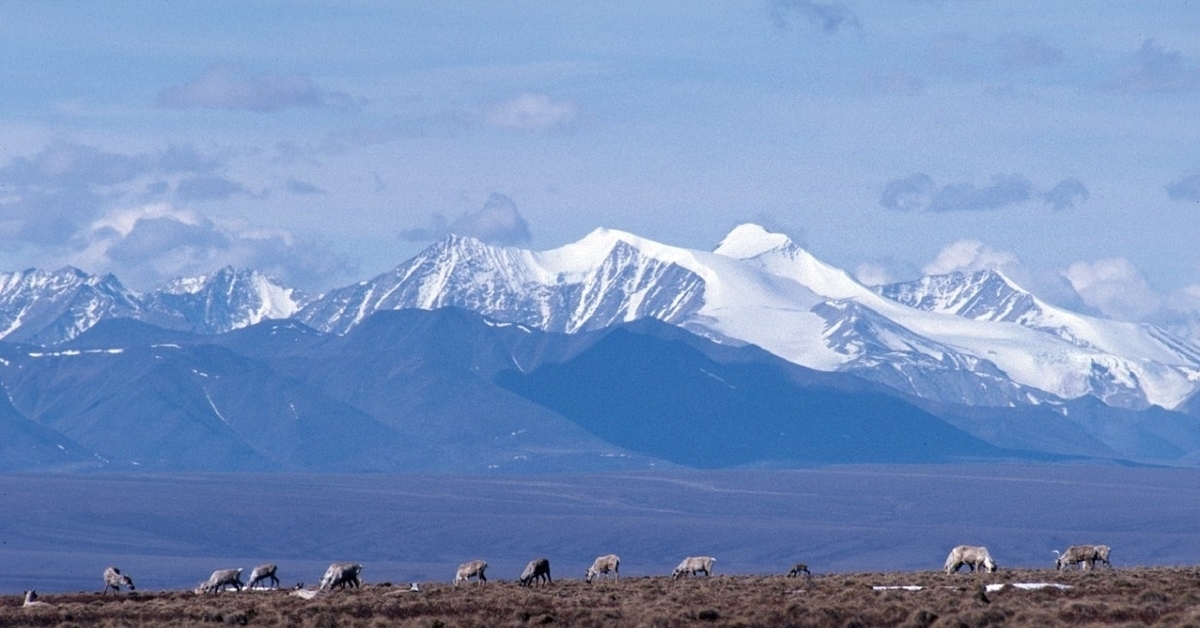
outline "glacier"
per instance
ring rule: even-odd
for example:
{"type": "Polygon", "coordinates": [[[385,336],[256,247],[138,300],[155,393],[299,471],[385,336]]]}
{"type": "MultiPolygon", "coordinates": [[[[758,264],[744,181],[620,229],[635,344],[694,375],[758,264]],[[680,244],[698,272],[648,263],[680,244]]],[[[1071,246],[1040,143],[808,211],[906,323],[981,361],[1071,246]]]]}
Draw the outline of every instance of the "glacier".
{"type": "Polygon", "coordinates": [[[824,371],[850,371],[919,397],[959,403],[1004,406],[1094,396],[1111,405],[1137,410],[1154,405],[1172,409],[1189,399],[1200,382],[1200,348],[1155,327],[1089,317],[1049,306],[995,271],[924,278],[920,281],[873,288],[863,285],[841,269],[822,262],[787,237],[750,223],[735,227],[712,252],[670,246],[618,230],[598,229],[576,242],[547,251],[491,246],[469,237],[449,236],[386,274],[321,296],[298,311],[296,319],[323,332],[344,333],[374,312],[387,309],[461,307],[497,320],[549,331],[575,333],[650,316],[720,342],[756,345],[795,364],[824,371]]]}

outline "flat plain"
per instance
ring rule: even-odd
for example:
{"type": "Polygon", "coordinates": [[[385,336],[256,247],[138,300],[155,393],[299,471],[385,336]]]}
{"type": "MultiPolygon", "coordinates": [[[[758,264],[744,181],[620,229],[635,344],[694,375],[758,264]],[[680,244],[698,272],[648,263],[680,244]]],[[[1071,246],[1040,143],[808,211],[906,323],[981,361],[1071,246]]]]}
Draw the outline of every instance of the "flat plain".
{"type": "Polygon", "coordinates": [[[295,475],[252,474],[178,475],[0,475],[0,595],[36,589],[44,595],[100,591],[103,567],[114,564],[133,577],[141,594],[189,590],[216,569],[277,562],[284,586],[315,585],[330,561],[362,562],[367,584],[449,583],[458,564],[478,557],[489,561],[489,578],[498,583],[515,580],[528,559],[549,557],[557,584],[580,580],[593,557],[611,552],[621,555],[623,577],[667,576],[684,555],[714,555],[718,576],[765,577],[785,573],[794,561],[806,562],[818,578],[857,573],[916,573],[940,569],[949,549],[958,544],[986,545],[1003,570],[1052,568],[1054,551],[1079,542],[1111,545],[1119,573],[1130,567],[1188,567],[1200,564],[1200,471],[1096,465],[948,465],[716,471],[654,470],[633,473],[529,476],[295,475]]]}

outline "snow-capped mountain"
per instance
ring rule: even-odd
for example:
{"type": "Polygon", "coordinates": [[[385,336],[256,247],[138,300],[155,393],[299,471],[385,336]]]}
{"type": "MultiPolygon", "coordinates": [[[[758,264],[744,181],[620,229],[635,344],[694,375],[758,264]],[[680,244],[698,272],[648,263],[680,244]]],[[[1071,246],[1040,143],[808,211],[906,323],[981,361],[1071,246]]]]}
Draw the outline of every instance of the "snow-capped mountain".
{"type": "Polygon", "coordinates": [[[915,281],[890,284],[879,287],[877,291],[890,299],[918,309],[934,312],[952,314],[972,319],[1014,322],[1029,324],[1045,315],[1045,306],[1032,295],[1019,288],[997,270],[982,270],[971,273],[960,272],[925,277],[915,281]]]}
{"type": "Polygon", "coordinates": [[[377,310],[458,306],[500,320],[568,334],[651,316],[719,341],[757,345],[793,363],[825,371],[849,371],[925,398],[976,405],[1016,405],[1092,395],[1118,407],[1178,406],[1194,392],[1200,380],[1200,349],[1155,328],[1088,317],[1047,306],[997,273],[928,278],[920,282],[873,290],[819,260],[781,234],[771,233],[756,225],[740,225],[711,252],[672,247],[619,231],[599,229],[574,244],[543,252],[489,246],[470,238],[450,236],[392,271],[356,285],[331,292],[300,310],[296,318],[318,330],[344,333],[377,310]]]}
{"type": "Polygon", "coordinates": [[[542,330],[574,333],[647,317],[678,324],[696,311],[704,301],[704,280],[666,256],[655,256],[648,242],[618,231],[597,230],[581,241],[558,250],[540,253],[514,248],[488,246],[473,238],[450,236],[390,272],[361,283],[328,293],[300,311],[296,318],[321,331],[344,333],[376,311],[408,308],[429,309],[460,307],[503,321],[525,324],[542,330]]]}
{"type": "Polygon", "coordinates": [[[0,340],[52,346],[75,338],[102,320],[118,318],[135,319],[171,329],[210,334],[241,328],[265,319],[286,318],[298,311],[306,297],[292,289],[286,288],[256,271],[225,268],[205,276],[177,280],[160,290],[144,294],[127,289],[113,274],[90,275],[76,268],[66,267],[52,272],[34,269],[0,275],[0,340]]]}
{"type": "MultiPolygon", "coordinates": [[[[1056,395],[1070,398],[1091,394],[1114,406],[1136,408],[1157,405],[1170,408],[1175,407],[1193,393],[1200,378],[1200,348],[1153,326],[1088,317],[1046,304],[997,271],[986,270],[972,273],[951,273],[883,286],[877,290],[881,295],[921,311],[978,321],[1002,322],[1023,327],[1060,340],[1072,346],[1074,350],[1052,353],[1054,344],[1030,355],[1032,363],[1067,366],[1056,395]]],[[[1022,367],[1014,364],[1007,370],[1016,371],[1022,367]]]]}
{"type": "Polygon", "coordinates": [[[264,320],[289,318],[297,312],[307,298],[298,291],[281,285],[260,272],[251,270],[236,270],[231,267],[226,267],[207,275],[174,280],[162,289],[145,296],[146,309],[170,317],[182,317],[186,322],[185,329],[199,333],[219,333],[249,326],[264,320]]]}
{"type": "Polygon", "coordinates": [[[915,396],[965,405],[1014,406],[1093,396],[1114,407],[1137,409],[1155,405],[1172,410],[1190,399],[1200,384],[1200,347],[1154,327],[1089,317],[1047,305],[996,271],[938,276],[871,289],[840,269],[824,263],[786,237],[752,224],[734,228],[712,252],[674,247],[616,230],[598,229],[577,242],[546,251],[490,246],[469,237],[449,236],[389,272],[311,300],[257,272],[225,268],[206,276],[179,280],[146,295],[127,290],[112,275],[92,276],[72,268],[0,275],[0,339],[50,345],[68,341],[105,318],[131,318],[169,329],[212,335],[264,321],[291,317],[319,331],[346,334],[377,311],[461,307],[492,319],[552,332],[579,333],[646,318],[661,320],[722,343],[756,345],[795,364],[823,371],[845,371],[915,396]]]}
{"type": "Polygon", "coordinates": [[[100,276],[87,274],[77,268],[67,267],[54,271],[31,269],[20,272],[0,274],[0,339],[37,344],[52,344],[75,337],[102,319],[136,316],[141,308],[140,296],[125,288],[115,276],[108,274],[100,276]]]}

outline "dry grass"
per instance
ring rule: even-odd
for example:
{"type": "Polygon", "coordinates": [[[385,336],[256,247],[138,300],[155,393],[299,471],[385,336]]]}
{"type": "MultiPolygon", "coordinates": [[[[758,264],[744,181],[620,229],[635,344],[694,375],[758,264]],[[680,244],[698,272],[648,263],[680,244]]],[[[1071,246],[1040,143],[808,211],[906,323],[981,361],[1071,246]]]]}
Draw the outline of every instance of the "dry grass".
{"type": "Polygon", "coordinates": [[[281,591],[198,596],[189,592],[146,593],[117,597],[88,593],[41,595],[52,607],[22,608],[20,596],[0,597],[0,626],[58,627],[191,626],[233,625],[313,628],[398,626],[427,628],[556,626],[658,628],[686,626],[740,627],[816,627],[1097,626],[1200,626],[1200,569],[1140,568],[1062,573],[1046,570],[1018,570],[948,576],[939,572],[834,574],[805,579],[776,576],[719,576],[671,580],[665,577],[622,578],[619,582],[569,580],[538,588],[521,588],[511,582],[453,587],[448,584],[424,583],[419,593],[381,583],[304,600],[281,591]],[[1068,590],[1046,589],[1028,591],[1011,588],[984,593],[983,584],[1056,581],[1073,586],[1068,590]],[[921,590],[873,590],[873,586],[919,585],[921,590]]]}

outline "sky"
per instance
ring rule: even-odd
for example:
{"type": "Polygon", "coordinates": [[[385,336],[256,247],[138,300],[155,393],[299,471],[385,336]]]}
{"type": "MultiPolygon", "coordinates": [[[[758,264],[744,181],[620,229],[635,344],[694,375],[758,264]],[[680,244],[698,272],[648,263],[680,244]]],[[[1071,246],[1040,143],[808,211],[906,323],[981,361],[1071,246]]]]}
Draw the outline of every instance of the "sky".
{"type": "Polygon", "coordinates": [[[513,1],[463,2],[0,2],[0,272],[73,265],[89,273],[113,273],[136,291],[227,266],[259,269],[313,294],[389,270],[452,231],[492,243],[544,250],[578,240],[597,227],[623,230],[669,244],[710,251],[738,223],[755,222],[789,235],[813,254],[873,285],[927,274],[994,267],[1050,303],[1121,320],[1153,322],[1200,339],[1200,5],[1195,1],[801,0],[614,2],[513,1]]]}

